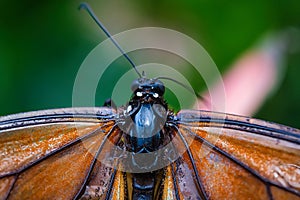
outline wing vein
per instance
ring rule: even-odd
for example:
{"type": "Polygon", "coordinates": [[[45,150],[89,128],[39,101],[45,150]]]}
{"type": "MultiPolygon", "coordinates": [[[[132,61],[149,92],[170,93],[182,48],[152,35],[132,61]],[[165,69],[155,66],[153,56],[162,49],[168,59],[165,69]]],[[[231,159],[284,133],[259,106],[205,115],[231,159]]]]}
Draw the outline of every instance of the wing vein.
{"type": "Polygon", "coordinates": [[[103,140],[100,145],[93,159],[89,168],[89,170],[86,176],[85,177],[84,183],[82,184],[80,189],[76,195],[74,199],[79,199],[81,195],[84,191],[83,191],[87,183],[88,179],[89,178],[92,171],[94,167],[98,156],[101,152],[102,151],[105,144],[115,128],[116,128],[118,124],[117,123],[113,125],[113,126],[107,134],[103,139],[103,140]]]}
{"type": "Polygon", "coordinates": [[[196,167],[193,156],[187,143],[186,140],[179,129],[176,124],[170,123],[170,126],[172,126],[176,129],[178,134],[179,134],[180,138],[182,141],[184,145],[187,150],[188,156],[191,162],[193,168],[194,174],[195,172],[196,181],[200,189],[201,198],[207,200],[208,198],[203,185],[202,184],[201,180],[200,179],[200,175],[199,177],[198,170],[197,171],[196,167]]]}
{"type": "Polygon", "coordinates": [[[194,137],[205,145],[221,154],[237,164],[250,173],[261,181],[266,185],[270,184],[271,185],[275,186],[282,189],[297,195],[300,196],[300,192],[280,185],[275,182],[268,179],[262,176],[256,171],[251,168],[247,165],[235,157],[225,151],[214,145],[209,142],[203,138],[194,133],[193,131],[186,127],[182,126],[181,128],[185,129],[194,137]]]}

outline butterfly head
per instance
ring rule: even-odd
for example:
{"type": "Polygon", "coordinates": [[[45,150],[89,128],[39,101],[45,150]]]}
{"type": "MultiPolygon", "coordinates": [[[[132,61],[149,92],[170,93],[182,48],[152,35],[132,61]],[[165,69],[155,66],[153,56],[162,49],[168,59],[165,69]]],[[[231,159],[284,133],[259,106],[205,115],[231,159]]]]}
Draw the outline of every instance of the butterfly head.
{"type": "Polygon", "coordinates": [[[131,86],[132,91],[134,92],[133,97],[133,99],[137,99],[147,103],[156,102],[162,100],[165,91],[165,87],[164,85],[160,80],[156,79],[139,78],[139,79],[134,80],[131,86]]]}

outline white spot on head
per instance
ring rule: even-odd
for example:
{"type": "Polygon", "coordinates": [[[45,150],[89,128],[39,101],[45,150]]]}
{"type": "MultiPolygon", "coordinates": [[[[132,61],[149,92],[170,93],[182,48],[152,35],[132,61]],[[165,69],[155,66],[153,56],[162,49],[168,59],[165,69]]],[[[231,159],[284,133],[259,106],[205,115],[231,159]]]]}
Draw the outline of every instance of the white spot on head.
{"type": "Polygon", "coordinates": [[[136,92],[136,96],[141,97],[143,95],[142,92],[136,92]]]}
{"type": "Polygon", "coordinates": [[[154,93],[153,96],[154,98],[158,98],[160,96],[156,93],[154,93]]]}

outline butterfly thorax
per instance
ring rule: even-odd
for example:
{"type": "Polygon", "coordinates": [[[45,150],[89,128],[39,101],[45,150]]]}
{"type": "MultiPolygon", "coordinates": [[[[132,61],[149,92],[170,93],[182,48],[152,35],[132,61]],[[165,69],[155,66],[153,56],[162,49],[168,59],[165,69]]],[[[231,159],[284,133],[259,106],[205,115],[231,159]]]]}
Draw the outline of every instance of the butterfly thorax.
{"type": "Polygon", "coordinates": [[[164,90],[164,86],[162,82],[158,80],[152,79],[141,78],[134,81],[132,85],[132,89],[134,93],[133,96],[126,109],[125,125],[129,127],[126,128],[127,131],[126,136],[126,150],[131,152],[138,153],[149,153],[158,150],[163,143],[163,132],[162,130],[166,122],[168,110],[167,105],[163,98],[164,90]]]}

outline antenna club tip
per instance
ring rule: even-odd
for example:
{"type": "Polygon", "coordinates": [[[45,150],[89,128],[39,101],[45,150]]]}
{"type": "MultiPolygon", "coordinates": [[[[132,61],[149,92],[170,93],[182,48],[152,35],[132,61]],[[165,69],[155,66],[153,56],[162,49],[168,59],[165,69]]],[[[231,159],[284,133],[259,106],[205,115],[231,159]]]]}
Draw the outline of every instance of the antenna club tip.
{"type": "Polygon", "coordinates": [[[80,3],[80,5],[78,7],[79,10],[83,9],[87,9],[89,7],[88,3],[84,2],[80,3]]]}

